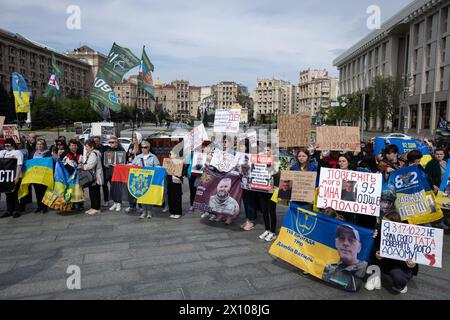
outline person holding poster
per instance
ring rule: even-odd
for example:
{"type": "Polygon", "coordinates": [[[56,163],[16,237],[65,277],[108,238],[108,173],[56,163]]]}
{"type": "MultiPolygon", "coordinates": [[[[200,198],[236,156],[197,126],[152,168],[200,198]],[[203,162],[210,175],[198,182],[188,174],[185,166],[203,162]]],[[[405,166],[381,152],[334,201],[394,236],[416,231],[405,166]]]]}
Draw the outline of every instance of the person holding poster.
{"type": "MultiPolygon", "coordinates": [[[[382,273],[391,278],[393,285],[392,289],[399,293],[407,293],[407,282],[412,279],[413,276],[417,276],[419,268],[415,262],[410,260],[402,261],[381,257],[380,252],[381,230],[379,230],[374,242],[374,257],[371,258],[371,263],[379,266],[382,273]]],[[[383,220],[387,220],[400,223],[401,222],[401,218],[398,212],[394,210],[392,210],[383,217],[383,220]]],[[[370,291],[376,288],[376,283],[381,284],[381,279],[376,276],[371,276],[369,280],[366,283],[365,288],[370,291]]]]}
{"type": "Polygon", "coordinates": [[[399,151],[398,146],[394,144],[389,144],[391,145],[387,145],[385,149],[381,159],[378,164],[378,169],[383,175],[385,183],[387,182],[391,173],[397,169],[405,167],[405,162],[401,160],[398,156],[399,151]]]}
{"type": "Polygon", "coordinates": [[[310,152],[305,148],[299,148],[297,152],[294,159],[294,164],[295,165],[291,166],[290,170],[295,171],[303,171],[316,172],[317,170],[317,166],[316,162],[312,158],[310,152]]]}
{"type": "Polygon", "coordinates": [[[445,174],[446,169],[447,165],[447,161],[445,159],[445,151],[441,148],[437,148],[434,152],[434,156],[432,160],[426,165],[425,170],[428,176],[430,182],[430,185],[436,194],[439,191],[442,180],[445,174]]]}
{"type": "Polygon", "coordinates": [[[15,179],[15,187],[12,193],[6,193],[7,212],[3,214],[0,218],[4,218],[12,216],[16,219],[22,215],[16,210],[23,211],[24,205],[23,203],[19,203],[19,208],[17,207],[18,199],[18,193],[21,182],[22,174],[22,168],[24,160],[23,158],[23,154],[17,149],[17,145],[13,138],[6,138],[4,146],[5,150],[0,151],[0,158],[13,158],[17,159],[17,165],[15,179]]]}
{"type": "Polygon", "coordinates": [[[119,164],[116,158],[117,156],[117,152],[125,152],[125,151],[121,144],[116,136],[111,136],[108,142],[109,148],[105,153],[105,157],[108,151],[113,153],[114,157],[113,165],[105,164],[104,168],[105,184],[110,183],[110,194],[113,204],[109,209],[109,211],[114,211],[119,212],[122,208],[122,202],[123,184],[116,182],[112,182],[112,178],[115,165],[119,164]]]}
{"type": "MultiPolygon", "coordinates": [[[[167,175],[167,181],[169,209],[170,214],[169,218],[176,219],[181,218],[182,214],[182,186],[183,180],[182,176],[175,176],[167,175]]],[[[170,155],[171,160],[176,158],[175,153],[171,150],[170,155]]]]}
{"type": "MultiPolygon", "coordinates": [[[[43,199],[47,189],[47,186],[33,183],[31,186],[34,188],[38,208],[33,212],[37,213],[41,212],[45,214],[48,210],[47,206],[42,203],[42,199],[43,199]]],[[[47,147],[45,139],[38,138],[36,142],[36,149],[30,153],[30,159],[43,158],[47,157],[51,157],[51,154],[47,147]]],[[[31,198],[31,192],[30,195],[31,198]]]]}

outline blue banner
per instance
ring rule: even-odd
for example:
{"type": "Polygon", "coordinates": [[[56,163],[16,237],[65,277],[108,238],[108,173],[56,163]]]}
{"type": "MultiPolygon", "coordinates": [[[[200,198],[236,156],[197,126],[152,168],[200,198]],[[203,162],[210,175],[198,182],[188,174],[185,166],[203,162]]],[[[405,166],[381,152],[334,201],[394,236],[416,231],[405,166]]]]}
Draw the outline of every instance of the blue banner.
{"type": "Polygon", "coordinates": [[[386,145],[391,144],[397,145],[399,149],[399,156],[403,154],[413,150],[417,150],[421,151],[423,155],[430,155],[430,154],[425,144],[424,144],[412,139],[409,140],[392,138],[389,139],[381,137],[375,138],[374,154],[377,155],[384,149],[386,145]]]}
{"type": "Polygon", "coordinates": [[[441,219],[443,216],[442,210],[437,205],[434,193],[431,189],[427,180],[425,172],[417,166],[413,165],[404,168],[398,169],[391,173],[389,177],[388,184],[392,186],[396,194],[396,199],[395,204],[403,221],[406,220],[411,224],[423,224],[435,221],[441,219]]]}
{"type": "Polygon", "coordinates": [[[374,231],[344,222],[307,209],[292,202],[286,214],[278,237],[271,247],[269,253],[307,272],[316,277],[349,291],[358,291],[362,285],[373,244],[373,235],[374,231]]]}

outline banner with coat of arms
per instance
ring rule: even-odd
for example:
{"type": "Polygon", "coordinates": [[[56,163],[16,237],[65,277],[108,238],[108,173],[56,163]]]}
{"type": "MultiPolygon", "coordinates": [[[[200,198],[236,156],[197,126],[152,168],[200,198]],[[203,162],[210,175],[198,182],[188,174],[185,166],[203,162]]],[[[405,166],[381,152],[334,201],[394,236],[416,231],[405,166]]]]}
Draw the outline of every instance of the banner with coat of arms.
{"type": "Polygon", "coordinates": [[[142,168],[130,168],[128,178],[128,190],[133,197],[137,199],[137,203],[161,206],[163,204],[164,186],[164,182],[166,175],[166,169],[159,167],[146,167],[142,168]]]}

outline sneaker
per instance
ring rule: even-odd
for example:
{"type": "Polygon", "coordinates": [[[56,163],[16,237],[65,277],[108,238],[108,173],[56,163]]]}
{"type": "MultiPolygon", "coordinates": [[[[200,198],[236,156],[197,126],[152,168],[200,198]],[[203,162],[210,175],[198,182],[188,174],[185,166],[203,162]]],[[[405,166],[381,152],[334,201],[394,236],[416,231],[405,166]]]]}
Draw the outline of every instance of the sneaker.
{"type": "Polygon", "coordinates": [[[146,212],[147,214],[147,219],[151,219],[152,217],[152,216],[151,212],[146,212]]]}
{"type": "Polygon", "coordinates": [[[207,218],[210,217],[210,214],[206,212],[201,215],[201,219],[207,218]]]}
{"type": "Polygon", "coordinates": [[[173,215],[174,220],[175,219],[177,219],[181,218],[181,215],[173,215]]]}
{"type": "Polygon", "coordinates": [[[87,211],[89,211],[88,215],[89,214],[90,215],[94,215],[99,213],[102,211],[100,210],[92,209],[87,211]]]}
{"type": "Polygon", "coordinates": [[[125,211],[126,213],[135,212],[136,208],[130,207],[126,208],[125,211]]]}
{"type": "Polygon", "coordinates": [[[109,209],[109,211],[113,211],[116,210],[118,204],[116,203],[114,203],[109,209]]]}
{"type": "Polygon", "coordinates": [[[174,215],[171,214],[169,217],[170,218],[174,218],[174,215]]]}
{"type": "Polygon", "coordinates": [[[309,274],[309,272],[305,271],[302,272],[303,276],[308,276],[309,274]]]}
{"type": "Polygon", "coordinates": [[[168,212],[170,210],[168,209],[170,208],[166,207],[161,211],[164,213],[168,212]]]}
{"type": "Polygon", "coordinates": [[[140,217],[138,218],[143,219],[147,217],[147,213],[145,212],[143,212],[140,216],[140,217]]]}
{"type": "Polygon", "coordinates": [[[375,289],[379,290],[380,288],[381,290],[381,280],[380,276],[376,274],[371,274],[373,275],[369,276],[367,280],[365,285],[365,289],[369,291],[373,291],[375,289]]]}
{"type": "Polygon", "coordinates": [[[213,222],[215,222],[217,217],[214,215],[210,215],[210,216],[209,220],[213,222]]]}
{"type": "Polygon", "coordinates": [[[274,241],[277,237],[276,234],[270,232],[264,239],[265,241],[270,242],[274,241]]]}
{"type": "Polygon", "coordinates": [[[95,209],[90,209],[84,212],[87,214],[91,214],[91,212],[95,209]]]}
{"type": "Polygon", "coordinates": [[[407,287],[406,285],[403,289],[395,288],[397,287],[392,287],[392,291],[393,290],[399,293],[403,294],[407,293],[407,287]]]}
{"type": "Polygon", "coordinates": [[[115,209],[116,212],[120,212],[122,210],[121,205],[121,203],[117,203],[116,205],[117,205],[115,209]]]}
{"type": "Polygon", "coordinates": [[[264,240],[270,232],[271,231],[266,231],[268,230],[264,231],[264,233],[263,233],[258,237],[262,240],[264,240]]]}

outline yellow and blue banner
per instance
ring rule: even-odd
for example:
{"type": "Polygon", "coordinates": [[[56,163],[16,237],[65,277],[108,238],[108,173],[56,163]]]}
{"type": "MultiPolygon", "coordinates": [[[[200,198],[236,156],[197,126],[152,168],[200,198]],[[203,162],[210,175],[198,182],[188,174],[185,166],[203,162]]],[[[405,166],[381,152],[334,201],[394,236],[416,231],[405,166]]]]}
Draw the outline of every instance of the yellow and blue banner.
{"type": "Polygon", "coordinates": [[[53,161],[53,157],[47,157],[45,158],[39,158],[25,161],[23,166],[22,171],[23,176],[20,188],[19,187],[18,198],[20,199],[28,195],[28,186],[31,184],[41,184],[53,189],[54,184],[53,161]]]}
{"type": "Polygon", "coordinates": [[[448,210],[450,209],[450,180],[449,182],[450,176],[450,165],[447,164],[445,173],[444,173],[440,188],[436,197],[436,200],[440,208],[448,210]]]}
{"type": "Polygon", "coordinates": [[[26,113],[30,112],[30,93],[27,87],[26,82],[22,75],[16,72],[12,72],[12,86],[15,102],[15,109],[16,113],[26,113]]]}
{"type": "Polygon", "coordinates": [[[404,168],[398,169],[391,173],[389,177],[388,183],[395,191],[396,200],[395,201],[395,206],[400,214],[402,221],[407,221],[411,224],[424,224],[439,220],[443,217],[443,213],[437,204],[434,192],[431,189],[425,175],[424,171],[420,169],[417,165],[413,165],[404,168]]]}
{"type": "Polygon", "coordinates": [[[358,291],[362,285],[373,244],[373,230],[360,227],[329,217],[321,213],[309,210],[302,206],[291,202],[290,206],[284,218],[280,232],[277,238],[270,248],[269,253],[307,272],[311,275],[349,291],[358,291]]]}
{"type": "Polygon", "coordinates": [[[425,167],[428,162],[432,160],[432,157],[425,143],[412,139],[405,139],[391,138],[377,137],[375,140],[374,150],[374,154],[377,155],[384,149],[386,144],[393,144],[397,146],[399,150],[398,156],[400,156],[413,150],[419,150],[423,155],[420,164],[425,167]]]}
{"type": "Polygon", "coordinates": [[[137,203],[161,206],[163,204],[164,186],[164,182],[166,174],[166,169],[159,167],[144,167],[142,168],[132,168],[129,170],[128,183],[128,190],[133,197],[137,199],[137,203]]]}

